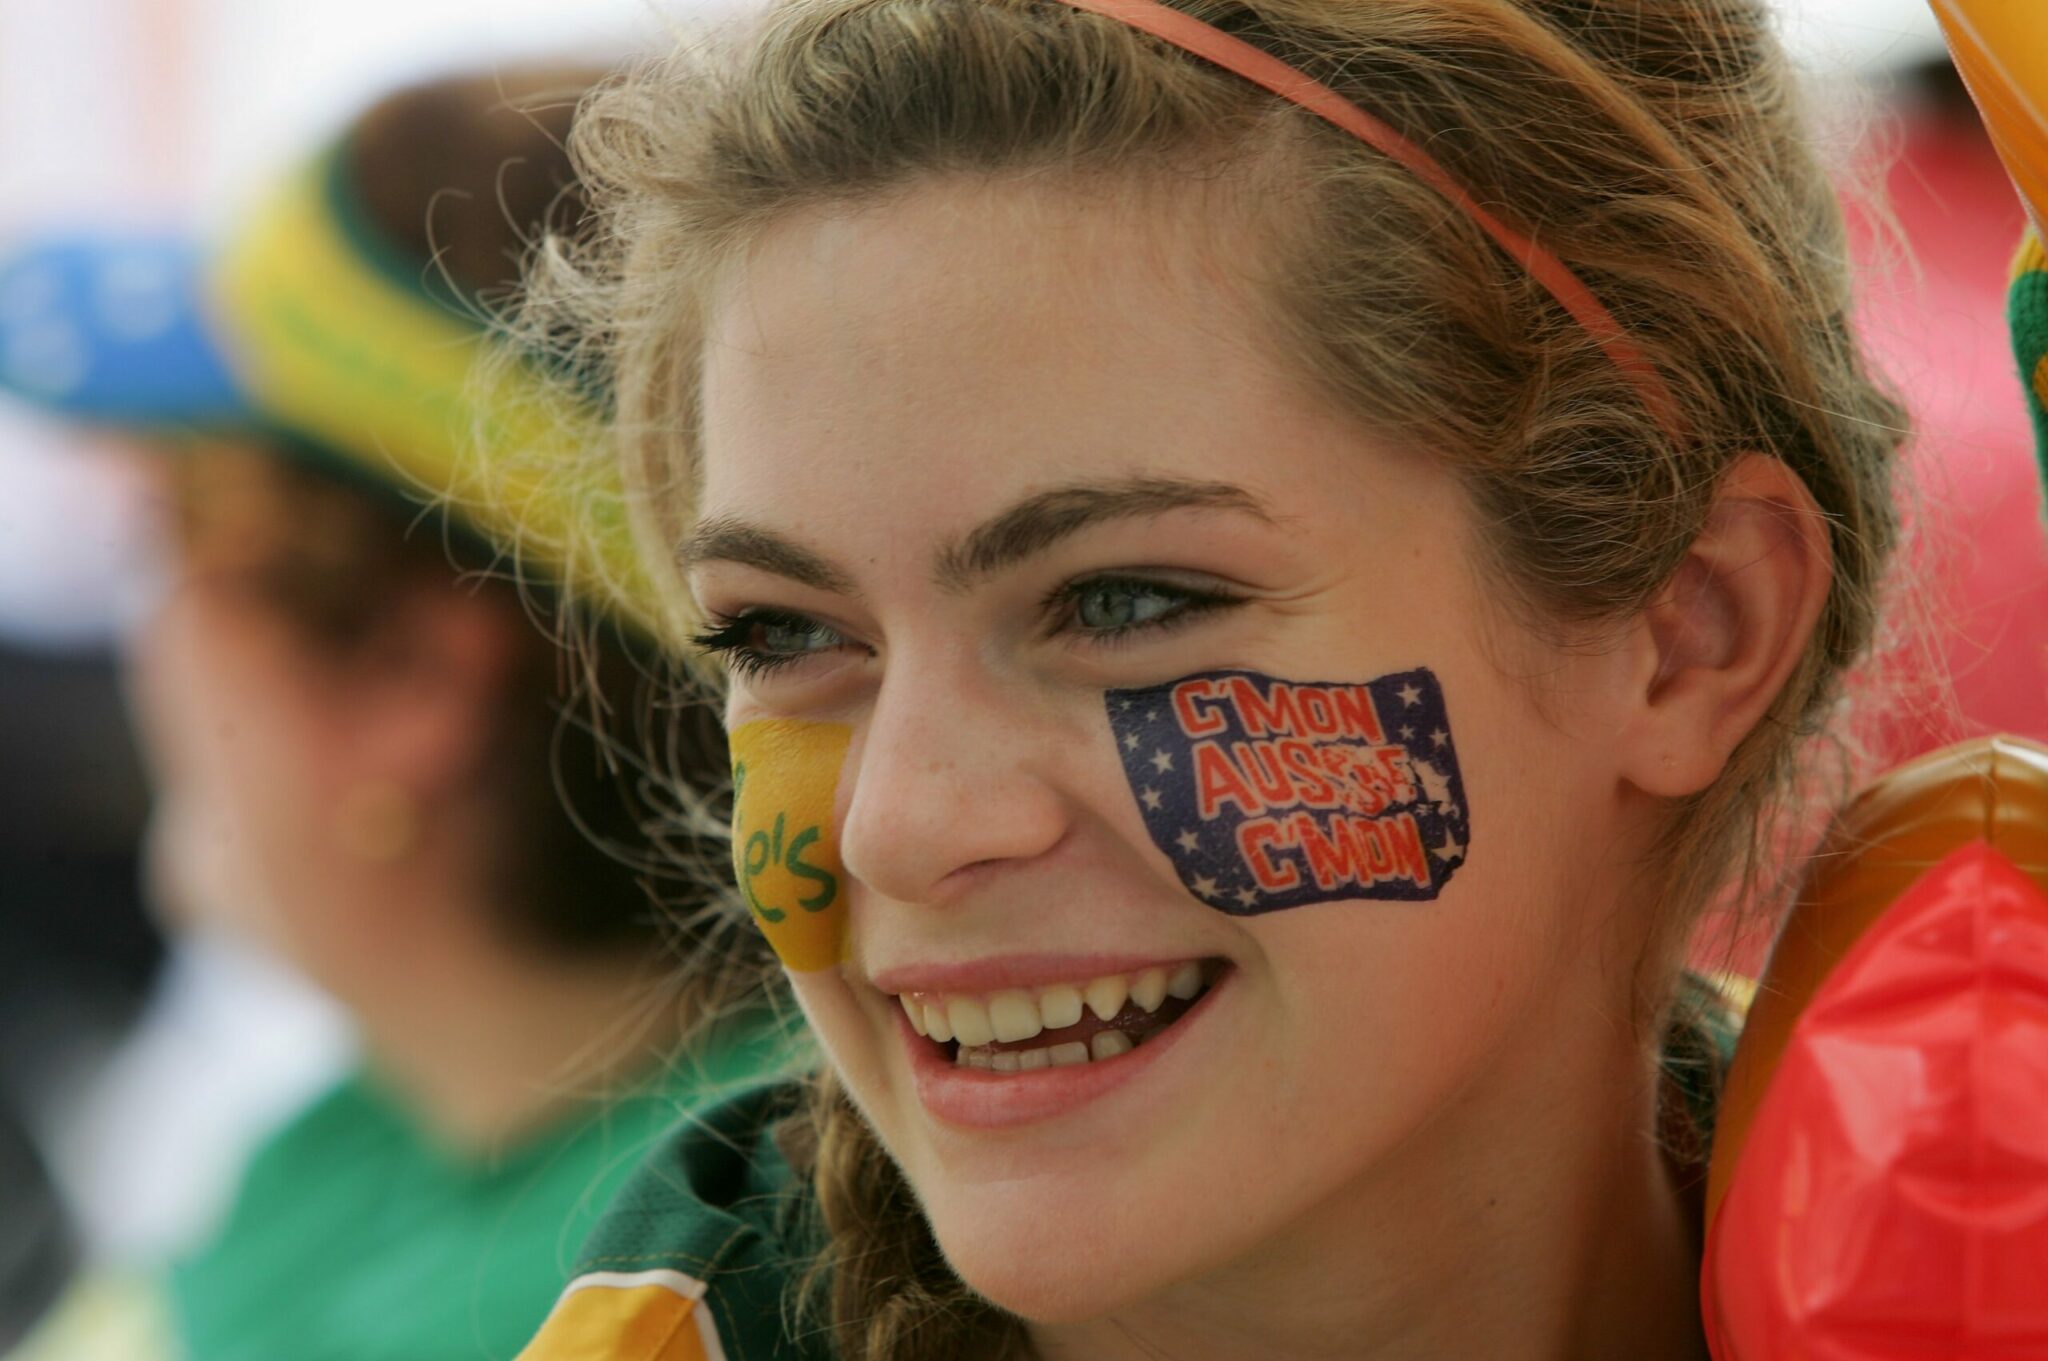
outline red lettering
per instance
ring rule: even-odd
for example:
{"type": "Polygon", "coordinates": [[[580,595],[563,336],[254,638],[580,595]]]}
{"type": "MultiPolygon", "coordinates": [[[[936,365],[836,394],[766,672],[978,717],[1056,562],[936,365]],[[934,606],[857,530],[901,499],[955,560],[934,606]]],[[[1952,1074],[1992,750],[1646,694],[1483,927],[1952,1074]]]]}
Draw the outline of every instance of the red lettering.
{"type": "Polygon", "coordinates": [[[1243,677],[1233,677],[1230,683],[1230,697],[1236,707],[1247,736],[1257,738],[1271,734],[1292,735],[1299,729],[1299,719],[1295,709],[1292,688],[1283,682],[1274,682],[1269,695],[1261,695],[1253,682],[1243,677]]]}
{"type": "Polygon", "coordinates": [[[1309,735],[1324,738],[1335,736],[1338,730],[1333,707],[1328,690],[1321,687],[1293,687],[1297,701],[1297,709],[1305,729],[1309,735]]]}
{"type": "Polygon", "coordinates": [[[1338,720],[1344,736],[1382,745],[1386,739],[1368,690],[1365,686],[1348,686],[1336,690],[1333,695],[1338,720]]]}
{"type": "Polygon", "coordinates": [[[1180,682],[1173,688],[1172,703],[1183,733],[1190,738],[1209,736],[1223,732],[1228,726],[1226,720],[1216,712],[1196,709],[1197,700],[1215,701],[1216,697],[1216,683],[1211,679],[1197,678],[1180,682]]]}
{"type": "Polygon", "coordinates": [[[1215,741],[1205,741],[1196,744],[1192,750],[1194,764],[1199,816],[1205,821],[1214,819],[1225,801],[1236,803],[1243,816],[1257,816],[1267,811],[1264,803],[1259,800],[1230,759],[1215,741]]]}
{"type": "Polygon", "coordinates": [[[1395,869],[1394,859],[1383,835],[1381,822],[1365,819],[1352,819],[1348,828],[1367,872],[1365,876],[1366,882],[1375,883],[1392,877],[1395,869]]]}
{"type": "Polygon", "coordinates": [[[1317,748],[1304,741],[1291,739],[1277,743],[1278,754],[1295,781],[1300,793],[1300,801],[1312,807],[1325,808],[1334,806],[1338,801],[1336,786],[1317,768],[1317,748]]]}
{"type": "Polygon", "coordinates": [[[1233,750],[1238,766],[1252,787],[1268,807],[1288,805],[1296,801],[1294,786],[1271,743],[1234,743],[1233,750]]]}
{"type": "Polygon", "coordinates": [[[1289,819],[1289,828],[1306,858],[1309,869],[1320,889],[1327,891],[1347,882],[1360,879],[1358,859],[1351,838],[1346,835],[1340,818],[1336,838],[1326,836],[1313,816],[1299,812],[1289,819]]]}
{"type": "Polygon", "coordinates": [[[1259,886],[1269,892],[1277,892],[1292,888],[1300,883],[1300,871],[1291,863],[1275,863],[1267,848],[1272,845],[1284,845],[1283,832],[1273,819],[1267,818],[1242,824],[1237,835],[1239,850],[1259,886]]]}
{"type": "Polygon", "coordinates": [[[1428,888],[1432,881],[1418,825],[1411,814],[1404,812],[1378,825],[1383,827],[1394,861],[1395,877],[1404,877],[1419,887],[1428,888]]]}
{"type": "Polygon", "coordinates": [[[1237,832],[1238,849],[1260,888],[1268,893],[1285,891],[1303,883],[1302,865],[1319,890],[1327,894],[1348,887],[1368,888],[1379,883],[1403,879],[1426,890],[1432,882],[1418,824],[1407,812],[1386,820],[1338,816],[1326,826],[1310,813],[1297,812],[1282,819],[1266,817],[1244,823],[1237,832]],[[1289,851],[1300,857],[1300,862],[1279,856],[1289,851]]]}
{"type": "Polygon", "coordinates": [[[1342,803],[1353,812],[1366,817],[1378,816],[1389,804],[1379,773],[1372,762],[1370,753],[1354,746],[1327,746],[1318,750],[1320,759],[1343,793],[1342,803]]]}

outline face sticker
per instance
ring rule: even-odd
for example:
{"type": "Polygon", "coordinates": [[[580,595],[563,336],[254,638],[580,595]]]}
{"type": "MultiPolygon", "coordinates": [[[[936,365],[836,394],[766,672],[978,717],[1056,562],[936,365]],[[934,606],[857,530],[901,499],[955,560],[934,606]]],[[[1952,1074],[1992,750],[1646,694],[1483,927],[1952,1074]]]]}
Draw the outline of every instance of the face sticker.
{"type": "Polygon", "coordinates": [[[1121,762],[1152,840],[1171,860],[1184,886],[1206,905],[1233,915],[1252,915],[1315,903],[1361,899],[1433,900],[1465,857],[1470,821],[1441,688],[1431,670],[1420,668],[1359,683],[1289,682],[1242,670],[1200,674],[1152,688],[1106,691],[1106,707],[1121,762]]]}
{"type": "Polygon", "coordinates": [[[788,969],[798,972],[824,971],[841,962],[845,919],[845,879],[833,821],[837,782],[852,730],[843,724],[775,719],[743,723],[730,733],[734,787],[732,838],[735,873],[740,893],[767,940],[788,969]]]}

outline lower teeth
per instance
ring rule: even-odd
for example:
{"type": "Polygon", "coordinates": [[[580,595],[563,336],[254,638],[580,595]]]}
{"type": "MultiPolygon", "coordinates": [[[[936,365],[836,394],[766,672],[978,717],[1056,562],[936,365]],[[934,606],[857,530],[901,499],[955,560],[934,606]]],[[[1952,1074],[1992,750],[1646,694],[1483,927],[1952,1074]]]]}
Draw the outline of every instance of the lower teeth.
{"type": "Polygon", "coordinates": [[[960,1047],[955,1057],[956,1066],[1008,1072],[1034,1070],[1049,1067],[1074,1066],[1121,1056],[1135,1047],[1135,1042],[1121,1030],[1105,1030],[1097,1033],[1087,1042],[1071,1041],[1055,1045],[1021,1050],[995,1050],[988,1047],[960,1047]]]}

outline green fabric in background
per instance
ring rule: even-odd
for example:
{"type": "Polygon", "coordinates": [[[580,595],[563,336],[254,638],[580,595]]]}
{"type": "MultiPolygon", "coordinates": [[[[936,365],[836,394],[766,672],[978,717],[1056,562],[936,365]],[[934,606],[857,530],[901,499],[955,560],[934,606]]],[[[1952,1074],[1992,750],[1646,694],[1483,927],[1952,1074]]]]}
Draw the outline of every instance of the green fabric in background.
{"type": "Polygon", "coordinates": [[[756,1023],[712,1048],[709,1063],[679,1065],[602,1108],[588,1106],[498,1157],[464,1159],[435,1146],[372,1079],[360,1074],[340,1084],[273,1137],[252,1160],[222,1231],[199,1254],[172,1270],[170,1282],[179,1340],[188,1361],[509,1361],[531,1337],[567,1281],[583,1239],[650,1146],[684,1115],[791,1060],[788,1031],[756,1023]]]}

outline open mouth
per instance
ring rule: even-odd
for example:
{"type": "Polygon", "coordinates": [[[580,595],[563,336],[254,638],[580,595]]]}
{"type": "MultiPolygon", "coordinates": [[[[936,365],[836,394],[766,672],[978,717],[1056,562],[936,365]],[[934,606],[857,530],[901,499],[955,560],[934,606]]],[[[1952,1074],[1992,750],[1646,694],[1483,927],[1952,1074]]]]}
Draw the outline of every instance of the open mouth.
{"type": "Polygon", "coordinates": [[[1130,1053],[1173,1026],[1229,968],[1223,960],[1191,960],[1127,973],[985,994],[906,992],[897,996],[913,1030],[938,1046],[955,1066],[1008,1073],[1109,1061],[1130,1053]]]}

